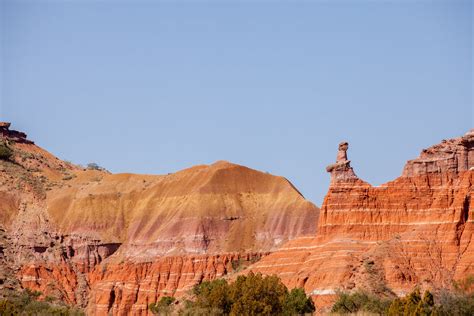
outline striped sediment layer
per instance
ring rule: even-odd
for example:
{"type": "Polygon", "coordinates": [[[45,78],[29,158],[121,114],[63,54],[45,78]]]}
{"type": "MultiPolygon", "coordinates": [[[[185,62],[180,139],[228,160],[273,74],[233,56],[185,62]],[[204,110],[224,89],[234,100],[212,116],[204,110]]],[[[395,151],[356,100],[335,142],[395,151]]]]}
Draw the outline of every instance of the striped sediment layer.
{"type": "Polygon", "coordinates": [[[474,135],[471,131],[462,137],[445,141],[422,151],[419,158],[408,162],[401,177],[378,187],[374,187],[356,177],[345,154],[337,154],[343,159],[328,167],[332,178],[330,187],[321,209],[318,226],[318,232],[313,238],[305,237],[289,241],[278,250],[251,267],[253,271],[279,275],[289,287],[302,286],[308,293],[312,293],[320,306],[327,307],[337,290],[362,289],[381,294],[393,293],[402,295],[416,286],[424,288],[436,288],[450,286],[453,280],[462,278],[474,272],[474,247],[471,241],[474,230],[471,200],[474,180],[474,135]]]}

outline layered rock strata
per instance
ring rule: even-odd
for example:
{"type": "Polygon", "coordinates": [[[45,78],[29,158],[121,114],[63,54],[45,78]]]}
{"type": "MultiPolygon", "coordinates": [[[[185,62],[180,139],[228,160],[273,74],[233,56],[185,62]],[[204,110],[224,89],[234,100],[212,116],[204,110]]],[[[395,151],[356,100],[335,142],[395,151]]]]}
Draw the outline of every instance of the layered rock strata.
{"type": "Polygon", "coordinates": [[[252,270],[270,274],[274,273],[280,276],[288,286],[303,286],[308,293],[312,293],[321,307],[329,304],[327,298],[339,290],[362,289],[385,295],[395,294],[402,295],[416,286],[434,288],[449,287],[454,279],[459,279],[474,273],[473,218],[473,208],[471,202],[474,179],[474,130],[461,137],[445,141],[422,151],[419,158],[408,161],[400,178],[377,187],[373,187],[356,176],[346,155],[347,143],[341,143],[336,164],[328,166],[331,177],[331,184],[322,206],[318,226],[318,233],[312,238],[298,238],[287,243],[278,250],[254,265],[252,270]]]}
{"type": "Polygon", "coordinates": [[[238,271],[271,252],[287,241],[302,236],[315,234],[319,209],[303,197],[287,179],[223,161],[210,165],[201,165],[171,174],[161,176],[126,174],[111,174],[103,170],[91,170],[62,161],[27,140],[26,135],[11,131],[9,124],[3,123],[0,127],[0,137],[14,152],[10,160],[0,160],[0,290],[6,287],[19,289],[23,287],[39,290],[45,295],[52,295],[85,309],[90,315],[103,315],[148,314],[147,306],[165,295],[185,295],[196,283],[238,271]]]}
{"type": "Polygon", "coordinates": [[[14,130],[10,130],[11,123],[7,122],[0,122],[0,137],[9,139],[16,142],[29,144],[33,144],[33,142],[32,141],[27,139],[27,135],[25,133],[18,131],[14,130]]]}

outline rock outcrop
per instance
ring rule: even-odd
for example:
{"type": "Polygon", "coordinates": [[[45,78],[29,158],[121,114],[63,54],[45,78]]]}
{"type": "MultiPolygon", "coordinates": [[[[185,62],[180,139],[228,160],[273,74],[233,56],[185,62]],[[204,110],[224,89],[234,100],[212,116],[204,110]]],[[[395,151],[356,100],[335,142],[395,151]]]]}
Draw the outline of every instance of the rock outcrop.
{"type": "Polygon", "coordinates": [[[374,187],[356,177],[346,156],[347,143],[341,143],[336,164],[330,165],[326,170],[331,173],[331,184],[321,209],[317,234],[311,238],[298,238],[289,242],[251,267],[253,271],[279,275],[289,287],[303,286],[308,293],[312,293],[320,306],[327,306],[337,289],[349,290],[360,289],[386,295],[395,294],[402,295],[416,286],[430,288],[449,287],[454,279],[460,279],[474,272],[473,219],[473,208],[471,202],[474,179],[474,131],[462,137],[448,140],[422,151],[419,158],[409,161],[405,167],[401,177],[378,187],[374,187]]]}
{"type": "Polygon", "coordinates": [[[12,141],[19,142],[17,143],[33,144],[33,142],[32,141],[27,139],[27,135],[25,133],[14,130],[10,130],[11,123],[7,122],[0,122],[0,137],[9,139],[12,141]]]}

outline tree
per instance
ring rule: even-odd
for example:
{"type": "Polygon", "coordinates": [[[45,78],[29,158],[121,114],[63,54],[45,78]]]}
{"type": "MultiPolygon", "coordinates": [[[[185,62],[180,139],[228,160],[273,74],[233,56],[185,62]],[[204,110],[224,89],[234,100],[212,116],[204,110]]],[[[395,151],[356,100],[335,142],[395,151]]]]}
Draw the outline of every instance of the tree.
{"type": "Polygon", "coordinates": [[[184,315],[275,315],[298,315],[314,312],[315,308],[311,298],[306,296],[303,289],[294,289],[290,292],[277,276],[264,276],[250,272],[248,275],[238,276],[236,280],[230,284],[226,281],[222,279],[211,281],[206,281],[194,287],[193,292],[196,297],[195,302],[180,312],[184,315]]]}
{"type": "Polygon", "coordinates": [[[391,316],[396,316],[403,315],[404,309],[404,304],[402,299],[396,298],[398,299],[393,300],[388,310],[388,315],[391,316]]]}
{"type": "Polygon", "coordinates": [[[308,313],[312,313],[316,310],[313,302],[311,298],[307,297],[303,289],[301,288],[295,288],[290,291],[287,297],[284,307],[285,313],[288,315],[296,315],[294,314],[300,315],[308,313]]]}
{"type": "Polygon", "coordinates": [[[419,289],[415,289],[414,291],[407,296],[404,300],[404,306],[405,304],[404,311],[404,316],[409,316],[414,315],[418,305],[420,303],[421,299],[420,293],[419,289]]]}
{"type": "Polygon", "coordinates": [[[201,308],[212,309],[216,309],[221,311],[222,313],[226,314],[230,313],[231,303],[229,295],[230,289],[228,284],[226,280],[222,279],[211,281],[206,281],[194,287],[194,293],[197,297],[195,305],[201,308]]]}
{"type": "Polygon", "coordinates": [[[360,311],[363,311],[371,313],[380,314],[386,313],[389,308],[391,302],[387,299],[383,299],[366,293],[361,291],[357,291],[351,294],[345,293],[339,293],[338,298],[332,308],[332,312],[336,313],[345,314],[356,313],[360,311]]]}
{"type": "Polygon", "coordinates": [[[255,274],[251,272],[246,276],[239,276],[236,281],[231,285],[230,296],[233,303],[231,310],[230,315],[277,315],[282,314],[285,301],[288,294],[288,290],[283,284],[277,276],[267,276],[263,277],[261,273],[255,274]]]}

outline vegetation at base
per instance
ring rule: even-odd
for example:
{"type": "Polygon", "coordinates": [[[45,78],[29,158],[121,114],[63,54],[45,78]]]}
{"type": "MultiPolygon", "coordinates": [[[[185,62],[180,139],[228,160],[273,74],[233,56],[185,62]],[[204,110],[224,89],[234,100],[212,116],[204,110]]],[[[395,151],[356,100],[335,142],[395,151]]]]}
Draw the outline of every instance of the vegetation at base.
{"type": "Polygon", "coordinates": [[[366,312],[382,315],[389,309],[391,303],[391,299],[382,299],[376,296],[372,295],[362,292],[355,292],[351,294],[345,293],[339,293],[337,301],[333,305],[331,312],[339,314],[347,314],[356,313],[361,311],[366,312]]]}
{"type": "Polygon", "coordinates": [[[422,296],[419,289],[415,289],[409,294],[402,298],[389,299],[387,298],[381,298],[362,292],[355,292],[351,294],[345,293],[339,293],[338,298],[332,308],[331,312],[335,314],[350,314],[363,313],[379,315],[400,316],[446,316],[450,315],[463,316],[467,316],[474,315],[474,277],[469,277],[464,280],[455,283],[452,291],[442,290],[437,293],[436,297],[429,291],[425,291],[422,296]]]}
{"type": "Polygon", "coordinates": [[[1,141],[0,144],[0,159],[3,160],[10,160],[13,154],[13,151],[5,142],[1,141]]]}
{"type": "MultiPolygon", "coordinates": [[[[193,292],[195,299],[192,301],[185,301],[182,308],[176,313],[179,315],[283,315],[283,316],[312,314],[315,310],[314,305],[310,297],[307,297],[303,289],[296,288],[289,291],[277,276],[263,276],[259,273],[255,274],[251,272],[247,275],[238,277],[234,282],[229,284],[226,280],[222,279],[211,281],[206,281],[194,287],[193,292]]],[[[155,308],[164,298],[159,303],[150,305],[150,309],[154,314],[165,315],[174,311],[170,310],[164,311],[155,308]]],[[[169,304],[166,306],[170,307],[173,301],[168,300],[169,304]]]]}
{"type": "Polygon", "coordinates": [[[21,292],[15,292],[13,291],[5,293],[1,293],[2,297],[0,300],[0,315],[7,315],[11,316],[22,315],[27,315],[44,316],[48,315],[65,316],[77,316],[85,314],[79,310],[66,305],[62,302],[56,300],[55,298],[48,296],[43,300],[38,299],[42,293],[37,291],[33,291],[26,289],[21,292]]]}
{"type": "Polygon", "coordinates": [[[173,309],[172,305],[175,301],[175,298],[170,296],[165,296],[161,298],[159,302],[155,303],[151,303],[149,306],[149,310],[154,314],[161,315],[171,315],[173,311],[173,309]]]}

